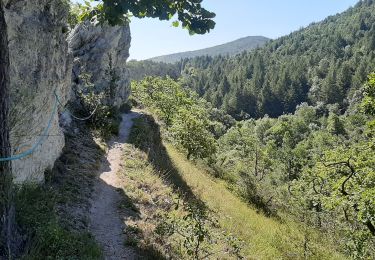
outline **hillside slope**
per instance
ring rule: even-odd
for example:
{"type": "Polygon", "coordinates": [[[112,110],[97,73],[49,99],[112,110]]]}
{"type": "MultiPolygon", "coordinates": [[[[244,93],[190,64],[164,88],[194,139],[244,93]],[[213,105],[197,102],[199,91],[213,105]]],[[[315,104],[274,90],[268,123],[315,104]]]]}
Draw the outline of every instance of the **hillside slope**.
{"type": "MultiPolygon", "coordinates": [[[[193,178],[202,183],[198,191],[202,200],[206,196],[212,200],[218,200],[225,193],[223,188],[211,189],[213,184],[197,173],[206,171],[214,177],[222,179],[233,193],[265,215],[285,223],[293,222],[300,223],[303,240],[309,244],[313,234],[304,228],[313,229],[329,236],[342,253],[349,257],[364,259],[375,259],[374,245],[375,231],[372,215],[374,211],[375,177],[374,117],[375,113],[375,73],[372,73],[365,89],[364,94],[345,115],[339,115],[340,111],[334,106],[310,106],[306,104],[300,105],[295,113],[281,116],[276,119],[265,117],[257,120],[251,119],[237,122],[192,93],[180,81],[176,82],[171,79],[147,78],[140,82],[134,82],[132,96],[136,104],[146,107],[161,121],[161,131],[157,126],[155,132],[159,132],[154,139],[148,139],[153,136],[147,133],[136,139],[147,144],[143,149],[149,156],[151,162],[165,173],[168,180],[172,179],[175,185],[186,194],[195,194],[193,186],[187,179],[193,178]],[[172,143],[190,161],[195,159],[198,167],[191,167],[187,162],[179,167],[171,152],[159,147],[154,148],[161,136],[172,143]],[[183,180],[179,176],[186,172],[183,180]],[[171,165],[173,170],[165,170],[171,165]],[[351,246],[360,243],[361,247],[351,246]],[[323,109],[329,109],[328,114],[323,109]],[[365,110],[366,114],[359,112],[365,110]]],[[[323,253],[323,248],[309,245],[303,251],[307,254],[323,253]]],[[[229,209],[213,206],[220,215],[239,211],[239,206],[229,209]]],[[[239,221],[240,230],[252,234],[252,225],[245,226],[245,221],[239,221]]],[[[228,208],[236,204],[227,197],[223,201],[228,208]]],[[[293,245],[299,244],[293,236],[286,244],[293,245]]],[[[255,221],[251,213],[244,213],[251,222],[255,221]]],[[[330,257],[313,257],[312,259],[333,259],[330,257]]],[[[294,259],[311,259],[305,255],[294,259]]],[[[251,242],[259,241],[253,235],[251,242]]],[[[139,132],[144,131],[145,127],[139,127],[139,132]]],[[[268,235],[262,232],[261,239],[268,235]]],[[[316,241],[323,241],[321,235],[316,241]]],[[[283,239],[276,238],[280,243],[283,239]]],[[[210,205],[207,199],[206,205],[210,205]]]]}
{"type": "Polygon", "coordinates": [[[186,58],[192,58],[200,56],[210,56],[212,57],[220,55],[226,56],[227,55],[232,56],[242,52],[254,49],[263,45],[271,39],[261,36],[249,36],[231,42],[216,46],[199,50],[178,53],[167,55],[160,56],[149,59],[150,60],[156,62],[174,63],[186,58]]]}
{"type": "MultiPolygon", "coordinates": [[[[241,255],[246,259],[302,259],[304,255],[305,234],[302,227],[292,221],[288,221],[283,223],[273,218],[269,218],[258,212],[228,190],[225,182],[214,178],[201,167],[195,165],[171,145],[163,141],[159,126],[150,115],[144,115],[136,120],[130,136],[130,144],[125,147],[123,170],[118,173],[119,177],[123,180],[123,193],[127,196],[122,205],[125,211],[132,212],[136,217],[124,219],[129,230],[125,231],[133,237],[125,243],[135,244],[142,253],[144,258],[155,259],[155,254],[162,258],[169,258],[182,245],[175,247],[175,242],[180,240],[178,236],[162,237],[157,234],[158,227],[167,213],[173,211],[173,198],[180,193],[186,194],[179,200],[185,200],[188,204],[197,199],[207,207],[218,221],[215,227],[210,227],[210,233],[216,230],[220,233],[231,234],[241,241],[241,255]]],[[[318,232],[311,232],[309,238],[309,247],[311,246],[315,259],[347,259],[344,255],[338,253],[330,238],[318,232]]],[[[204,259],[238,259],[225,254],[229,252],[215,251],[204,259]]],[[[186,255],[179,255],[175,259],[188,259],[186,255]]],[[[215,241],[216,245],[224,241],[215,241]]]]}

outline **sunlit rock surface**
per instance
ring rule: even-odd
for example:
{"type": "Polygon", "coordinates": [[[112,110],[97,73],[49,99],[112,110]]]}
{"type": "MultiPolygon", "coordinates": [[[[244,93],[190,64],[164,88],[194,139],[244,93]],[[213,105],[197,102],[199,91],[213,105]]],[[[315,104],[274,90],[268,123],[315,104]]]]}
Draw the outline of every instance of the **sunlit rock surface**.
{"type": "Polygon", "coordinates": [[[53,113],[55,105],[54,90],[58,94],[63,105],[65,104],[70,90],[71,84],[72,59],[69,54],[66,39],[68,33],[65,25],[68,7],[61,0],[5,0],[5,10],[8,29],[10,54],[11,134],[11,148],[14,155],[20,154],[32,148],[42,137],[44,138],[41,143],[32,154],[24,158],[12,162],[15,183],[22,183],[26,181],[35,182],[43,182],[45,170],[51,167],[59,156],[64,146],[64,137],[59,125],[59,114],[64,108],[59,108],[53,113]],[[51,126],[47,136],[43,136],[50,120],[51,118],[51,126]]]}
{"type": "Polygon", "coordinates": [[[107,98],[110,105],[119,106],[127,100],[130,93],[130,88],[129,73],[126,67],[126,62],[129,56],[130,43],[131,38],[129,25],[115,26],[103,25],[99,25],[95,19],[93,19],[77,26],[73,29],[68,38],[69,46],[74,56],[74,61],[72,79],[73,83],[79,84],[81,76],[85,73],[90,79],[91,83],[94,83],[96,91],[105,91],[113,88],[111,92],[114,94],[107,98]]]}

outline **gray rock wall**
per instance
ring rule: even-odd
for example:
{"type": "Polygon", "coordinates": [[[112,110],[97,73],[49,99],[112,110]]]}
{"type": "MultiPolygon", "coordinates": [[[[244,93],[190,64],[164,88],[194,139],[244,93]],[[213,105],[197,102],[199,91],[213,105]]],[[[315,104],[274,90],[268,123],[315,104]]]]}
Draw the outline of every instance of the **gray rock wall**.
{"type": "Polygon", "coordinates": [[[66,26],[67,8],[65,0],[2,0],[5,4],[6,8],[5,12],[8,29],[10,56],[11,134],[11,145],[13,155],[18,155],[28,151],[40,142],[33,153],[21,159],[12,161],[12,169],[15,183],[34,182],[43,182],[45,170],[52,167],[64,147],[64,135],[59,123],[59,115],[64,114],[64,108],[59,105],[54,113],[56,102],[54,92],[58,95],[63,107],[72,96],[72,82],[79,82],[79,78],[83,73],[91,75],[91,80],[97,89],[103,91],[111,85],[116,87],[114,94],[108,101],[111,105],[119,106],[126,101],[130,93],[130,84],[126,61],[129,56],[130,41],[131,39],[129,25],[111,27],[107,25],[96,26],[96,20],[88,21],[78,26],[68,35],[66,26]],[[46,136],[45,133],[50,121],[50,128],[46,136]]]}
{"type": "Polygon", "coordinates": [[[12,165],[15,183],[21,183],[26,181],[33,182],[42,182],[44,178],[44,170],[52,166],[60,154],[64,145],[64,137],[58,122],[58,112],[52,113],[55,103],[54,90],[59,95],[63,104],[66,102],[71,84],[71,59],[68,52],[67,38],[65,26],[67,9],[62,0],[4,0],[6,7],[6,19],[8,27],[10,55],[11,101],[11,144],[13,154],[19,154],[28,150],[42,137],[50,119],[51,119],[51,127],[42,144],[37,147],[34,153],[20,160],[13,161],[12,165]]]}
{"type": "Polygon", "coordinates": [[[72,79],[73,82],[79,83],[80,74],[88,74],[91,78],[91,83],[94,84],[97,91],[104,91],[114,85],[113,96],[108,98],[108,103],[111,105],[119,106],[127,100],[130,93],[130,86],[129,73],[126,67],[126,62],[129,56],[130,44],[131,38],[129,25],[120,26],[98,25],[95,19],[93,19],[77,26],[70,34],[68,38],[69,45],[74,57],[74,61],[72,79]]]}

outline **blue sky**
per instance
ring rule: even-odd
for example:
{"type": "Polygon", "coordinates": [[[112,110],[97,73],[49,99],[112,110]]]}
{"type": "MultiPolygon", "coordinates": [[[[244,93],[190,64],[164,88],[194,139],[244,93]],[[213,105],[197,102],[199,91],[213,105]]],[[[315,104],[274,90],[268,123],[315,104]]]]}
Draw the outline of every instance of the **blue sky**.
{"type": "Polygon", "coordinates": [[[228,42],[242,37],[260,35],[275,39],[307,25],[321,20],[328,16],[341,12],[354,5],[359,0],[250,0],[203,0],[203,6],[207,9],[216,13],[216,28],[208,34],[190,36],[187,31],[180,28],[171,27],[171,22],[154,19],[133,19],[131,23],[132,42],[132,46],[130,50],[130,59],[137,59],[139,60],[156,56],[178,52],[194,50],[212,46],[228,42]]]}

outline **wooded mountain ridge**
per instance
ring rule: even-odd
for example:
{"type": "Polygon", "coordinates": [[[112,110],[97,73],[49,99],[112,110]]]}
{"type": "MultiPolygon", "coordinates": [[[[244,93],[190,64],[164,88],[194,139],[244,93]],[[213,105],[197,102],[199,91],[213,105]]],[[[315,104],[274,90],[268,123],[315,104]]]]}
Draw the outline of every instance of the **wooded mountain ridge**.
{"type": "Polygon", "coordinates": [[[227,55],[232,56],[240,53],[244,51],[248,51],[256,48],[264,46],[270,39],[263,36],[249,36],[247,37],[241,38],[234,41],[219,45],[211,47],[198,50],[178,53],[167,55],[160,56],[149,59],[147,59],[156,62],[174,63],[186,58],[192,58],[200,56],[208,56],[212,57],[221,55],[226,57],[227,55]]]}

